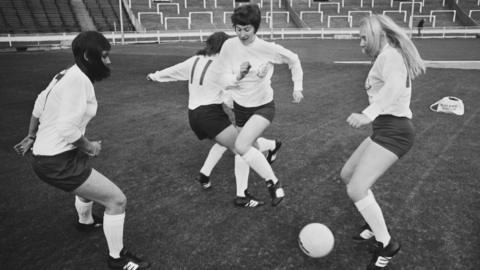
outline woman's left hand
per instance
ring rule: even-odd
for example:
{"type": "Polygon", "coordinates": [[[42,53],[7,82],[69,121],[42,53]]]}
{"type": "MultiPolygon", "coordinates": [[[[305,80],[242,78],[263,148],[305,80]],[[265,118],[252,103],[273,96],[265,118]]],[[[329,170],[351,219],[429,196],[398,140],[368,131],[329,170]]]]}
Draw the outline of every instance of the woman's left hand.
{"type": "Polygon", "coordinates": [[[303,95],[302,91],[296,91],[294,90],[292,95],[293,97],[293,103],[301,103],[299,102],[303,99],[303,95]]]}
{"type": "Polygon", "coordinates": [[[347,119],[348,124],[353,127],[356,128],[358,128],[365,125],[370,123],[371,121],[366,115],[359,113],[352,113],[347,119]]]}
{"type": "Polygon", "coordinates": [[[259,66],[257,74],[257,77],[262,78],[263,78],[267,75],[269,71],[273,66],[270,62],[268,62],[259,66]]]}

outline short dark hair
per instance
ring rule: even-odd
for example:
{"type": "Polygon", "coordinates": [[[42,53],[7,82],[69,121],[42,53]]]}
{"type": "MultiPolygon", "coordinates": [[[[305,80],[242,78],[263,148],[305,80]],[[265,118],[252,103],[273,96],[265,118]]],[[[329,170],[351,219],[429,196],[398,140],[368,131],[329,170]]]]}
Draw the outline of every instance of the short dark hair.
{"type": "Polygon", "coordinates": [[[200,55],[209,56],[219,53],[225,41],[231,37],[224,32],[215,32],[208,37],[205,43],[205,47],[197,52],[196,55],[200,55]]]}
{"type": "Polygon", "coordinates": [[[110,69],[104,65],[101,59],[103,51],[109,51],[111,48],[109,41],[100,33],[96,31],[85,31],[77,35],[72,42],[72,50],[76,63],[83,72],[89,77],[92,82],[102,80],[110,75],[110,69]],[[88,62],[84,57],[85,54],[88,58],[88,62]]]}
{"type": "Polygon", "coordinates": [[[260,9],[257,4],[249,4],[247,5],[242,5],[236,8],[235,8],[234,12],[231,17],[231,20],[234,27],[237,25],[253,25],[255,34],[258,30],[260,26],[261,20],[261,13],[260,9]]]}

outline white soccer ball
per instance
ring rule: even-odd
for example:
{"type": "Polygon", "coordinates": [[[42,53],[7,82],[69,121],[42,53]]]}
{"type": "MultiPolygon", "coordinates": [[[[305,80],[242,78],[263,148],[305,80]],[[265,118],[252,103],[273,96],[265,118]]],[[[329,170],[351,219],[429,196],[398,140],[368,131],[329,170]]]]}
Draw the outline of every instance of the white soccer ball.
{"type": "Polygon", "coordinates": [[[299,234],[298,240],[300,248],[304,253],[310,257],[314,258],[318,258],[323,257],[329,254],[333,248],[334,244],[334,235],[328,227],[323,224],[319,223],[311,223],[303,227],[299,234]]]}

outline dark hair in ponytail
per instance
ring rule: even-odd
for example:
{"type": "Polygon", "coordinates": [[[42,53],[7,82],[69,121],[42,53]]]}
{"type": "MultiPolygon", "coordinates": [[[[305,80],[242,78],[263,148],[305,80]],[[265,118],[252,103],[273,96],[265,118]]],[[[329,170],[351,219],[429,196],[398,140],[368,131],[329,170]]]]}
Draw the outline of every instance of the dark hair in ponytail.
{"type": "Polygon", "coordinates": [[[225,41],[231,37],[224,32],[215,32],[208,37],[205,43],[206,43],[205,47],[197,52],[196,55],[211,56],[219,53],[225,41]]]}

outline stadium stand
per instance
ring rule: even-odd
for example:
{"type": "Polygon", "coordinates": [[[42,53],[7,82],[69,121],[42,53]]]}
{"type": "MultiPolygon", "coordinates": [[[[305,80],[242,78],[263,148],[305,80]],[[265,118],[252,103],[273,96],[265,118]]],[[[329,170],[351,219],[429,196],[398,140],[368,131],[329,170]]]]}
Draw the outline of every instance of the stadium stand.
{"type": "Polygon", "coordinates": [[[0,15],[5,27],[1,28],[0,32],[5,33],[21,33],[56,32],[73,32],[80,31],[79,25],[72,8],[70,1],[52,0],[2,0],[0,3],[0,15]]]}
{"type": "MultiPolygon", "coordinates": [[[[387,14],[402,26],[409,27],[412,2],[407,0],[403,1],[397,0],[373,0],[369,1],[347,0],[333,0],[322,2],[315,2],[311,0],[273,0],[273,20],[274,28],[346,28],[357,27],[362,17],[372,13],[381,14],[387,14]],[[293,16],[299,20],[292,20],[293,16]]],[[[234,0],[220,0],[188,1],[188,8],[185,8],[186,0],[133,0],[132,7],[133,13],[144,12],[161,11],[165,17],[189,17],[192,24],[190,29],[230,29],[228,17],[235,4],[234,0]],[[208,11],[213,13],[213,27],[208,18],[198,19],[191,18],[187,13],[191,12],[208,11]]],[[[413,25],[416,25],[421,18],[427,16],[425,27],[446,27],[463,25],[457,19],[453,20],[452,13],[442,0],[414,0],[414,10],[413,25]],[[433,15],[436,17],[435,26],[433,22],[433,15]]],[[[160,31],[166,29],[154,16],[149,19],[145,18],[142,23],[147,31],[160,31]]],[[[251,3],[257,3],[261,8],[267,24],[270,10],[270,0],[252,0],[251,3]]],[[[182,21],[177,28],[170,24],[169,29],[183,30],[186,24],[182,21]]]]}
{"type": "MultiPolygon", "coordinates": [[[[118,13],[119,8],[118,1],[106,0],[83,0],[93,20],[98,31],[119,31],[120,27],[119,23],[120,21],[118,13]]],[[[128,14],[123,9],[124,31],[135,31],[135,28],[128,18],[129,18],[128,14]]]]}
{"type": "MultiPolygon", "coordinates": [[[[199,0],[195,1],[175,0],[132,0],[132,11],[138,16],[139,12],[162,12],[165,18],[189,18],[192,30],[207,29],[231,29],[230,19],[229,18],[234,6],[241,5],[233,0],[199,0]]],[[[287,17],[288,12],[283,0],[274,0],[273,8],[274,28],[298,28],[296,24],[290,19],[290,13],[287,17]]],[[[158,20],[158,16],[143,16],[141,21],[143,28],[147,31],[161,31],[165,30],[165,24],[161,24],[158,20]]],[[[176,20],[168,19],[168,30],[187,30],[187,19],[180,19],[176,20]]],[[[261,7],[263,15],[263,23],[268,23],[267,12],[270,12],[270,0],[253,0],[250,2],[258,4],[261,7]]]]}
{"type": "MultiPolygon", "coordinates": [[[[331,0],[328,2],[314,2],[310,0],[304,0],[302,1],[295,1],[293,5],[294,9],[299,13],[304,12],[303,21],[311,28],[317,28],[328,27],[332,28],[353,27],[358,27],[360,21],[363,16],[368,16],[369,12],[376,14],[386,14],[394,19],[395,22],[404,27],[408,27],[411,13],[411,1],[387,0],[368,0],[364,1],[352,0],[331,0]],[[328,16],[351,16],[350,23],[347,19],[336,20],[332,20],[328,26],[328,16]],[[324,16],[323,22],[318,19],[318,14],[314,14],[313,11],[323,10],[324,16]],[[305,11],[310,11],[311,13],[305,15],[305,11]],[[328,7],[326,3],[331,3],[328,7]]],[[[429,16],[431,10],[446,10],[449,8],[442,5],[442,0],[415,0],[414,8],[415,8],[414,15],[421,16],[429,16]]],[[[459,26],[463,25],[458,20],[452,21],[452,17],[451,13],[436,14],[436,27],[451,26],[459,26]]],[[[413,25],[415,26],[421,18],[414,16],[413,25]]],[[[426,27],[432,27],[432,21],[427,20],[426,27]]]]}
{"type": "Polygon", "coordinates": [[[460,1],[457,3],[452,3],[454,2],[447,3],[449,7],[449,8],[457,10],[457,12],[459,16],[459,20],[461,20],[463,24],[463,25],[472,26],[480,26],[480,0],[471,0],[467,1],[460,1]]]}
{"type": "MultiPolygon", "coordinates": [[[[273,29],[289,30],[302,29],[349,29],[358,27],[361,18],[370,14],[386,14],[393,18],[398,24],[406,28],[412,24],[414,28],[421,19],[425,20],[424,27],[432,29],[471,26],[478,26],[480,17],[480,3],[476,0],[414,0],[414,17],[411,16],[412,0],[331,0],[319,2],[312,0],[250,0],[261,7],[263,23],[262,29],[267,30],[272,16],[273,29]]],[[[96,30],[104,32],[120,32],[119,0],[0,0],[0,33],[20,34],[27,33],[49,33],[76,32],[84,30],[96,30]]],[[[125,32],[169,33],[180,32],[184,30],[201,31],[211,31],[216,29],[231,30],[230,16],[234,7],[240,5],[233,0],[121,0],[123,4],[123,28],[125,32]]]]}
{"type": "MultiPolygon", "coordinates": [[[[87,15],[83,14],[81,10],[77,7],[73,7],[72,3],[77,2],[74,0],[0,0],[0,33],[34,33],[77,32],[94,28],[100,31],[110,31],[119,30],[119,10],[118,1],[112,0],[83,0],[84,4],[87,9],[87,15]],[[95,25],[94,27],[89,26],[88,17],[90,17],[95,25]]],[[[125,31],[134,31],[135,29],[129,18],[128,14],[124,11],[124,27],[125,31]]]]}

